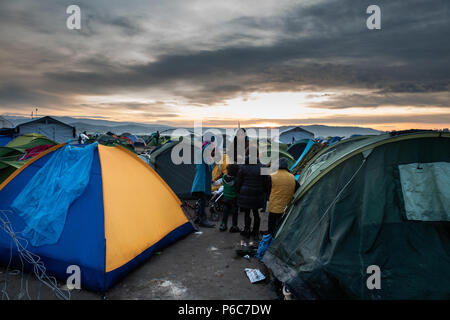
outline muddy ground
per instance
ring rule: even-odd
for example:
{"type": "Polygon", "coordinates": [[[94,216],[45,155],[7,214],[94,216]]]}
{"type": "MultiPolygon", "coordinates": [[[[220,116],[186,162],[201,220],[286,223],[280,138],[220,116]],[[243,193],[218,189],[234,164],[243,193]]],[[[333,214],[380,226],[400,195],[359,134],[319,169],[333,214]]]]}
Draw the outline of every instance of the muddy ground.
{"type": "MultiPolygon", "coordinates": [[[[274,295],[270,289],[269,281],[251,284],[244,271],[245,268],[258,268],[267,276],[268,272],[263,264],[253,258],[248,260],[237,255],[235,249],[239,247],[242,239],[239,233],[219,232],[218,223],[215,229],[200,228],[201,234],[191,234],[166,248],[153,256],[143,264],[128,275],[107,292],[106,297],[83,290],[71,290],[71,299],[126,299],[130,300],[149,299],[239,299],[274,299],[274,295]]],[[[0,267],[0,290],[4,290],[7,283],[6,291],[10,299],[57,299],[53,291],[44,286],[30,274],[22,275],[16,272],[5,272],[5,267],[0,267]]],[[[267,213],[261,213],[262,221],[261,228],[267,230],[267,213]]],[[[243,227],[243,213],[240,213],[239,219],[240,227],[243,227]]],[[[3,299],[7,298],[5,294],[0,293],[3,299]]]]}

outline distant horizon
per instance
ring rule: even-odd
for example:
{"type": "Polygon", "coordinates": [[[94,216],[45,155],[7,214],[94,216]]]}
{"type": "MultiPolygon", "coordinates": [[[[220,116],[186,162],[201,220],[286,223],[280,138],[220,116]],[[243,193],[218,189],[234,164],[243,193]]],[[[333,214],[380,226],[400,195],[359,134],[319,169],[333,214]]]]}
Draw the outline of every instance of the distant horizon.
{"type": "Polygon", "coordinates": [[[159,126],[173,128],[192,128],[195,121],[202,121],[203,127],[218,128],[236,128],[239,122],[241,127],[252,128],[267,128],[290,127],[297,126],[301,127],[318,126],[334,127],[339,128],[359,128],[375,130],[381,132],[397,131],[414,129],[425,130],[444,130],[449,129],[450,125],[448,126],[437,127],[425,126],[419,123],[417,127],[411,126],[393,127],[393,129],[379,129],[373,126],[354,124],[347,125],[343,124],[323,123],[308,123],[288,122],[284,120],[280,123],[276,124],[275,120],[269,123],[266,119],[260,119],[252,123],[252,119],[242,121],[237,120],[230,124],[225,124],[221,125],[219,121],[208,122],[208,120],[204,121],[200,120],[186,121],[182,123],[159,122],[155,121],[148,122],[136,121],[129,121],[113,120],[101,118],[95,118],[87,116],[81,116],[81,117],[66,115],[57,115],[39,114],[31,119],[31,115],[13,114],[4,113],[0,115],[10,120],[15,119],[22,119],[16,124],[48,116],[55,118],[70,118],[74,121],[67,124],[72,124],[78,122],[86,124],[90,124],[82,121],[92,121],[105,122],[102,124],[97,124],[97,125],[114,127],[115,126],[134,125],[149,126],[159,126]]]}
{"type": "MultiPolygon", "coordinates": [[[[192,126],[180,125],[174,125],[166,123],[156,122],[141,122],[99,119],[88,117],[90,116],[79,117],[75,117],[67,115],[60,116],[54,115],[42,115],[34,116],[32,119],[31,116],[20,115],[0,114],[2,116],[9,120],[13,118],[20,119],[17,123],[19,124],[25,122],[35,120],[47,116],[58,119],[66,118],[70,118],[77,121],[75,122],[69,122],[68,124],[80,123],[89,124],[82,120],[105,122],[110,124],[102,124],[105,126],[121,126],[126,125],[159,126],[163,126],[173,128],[194,128],[194,121],[191,122],[192,126]]],[[[291,124],[281,124],[277,126],[269,126],[251,125],[245,127],[251,128],[270,128],[285,127],[320,126],[344,128],[352,127],[376,130],[376,129],[369,127],[354,125],[327,125],[318,123],[306,124],[293,123],[291,124]]],[[[212,126],[206,125],[205,127],[205,122],[202,122],[204,127],[219,128],[235,128],[239,125],[238,121],[233,125],[216,125],[212,126]]],[[[243,128],[244,126],[240,123],[243,128]]]]}

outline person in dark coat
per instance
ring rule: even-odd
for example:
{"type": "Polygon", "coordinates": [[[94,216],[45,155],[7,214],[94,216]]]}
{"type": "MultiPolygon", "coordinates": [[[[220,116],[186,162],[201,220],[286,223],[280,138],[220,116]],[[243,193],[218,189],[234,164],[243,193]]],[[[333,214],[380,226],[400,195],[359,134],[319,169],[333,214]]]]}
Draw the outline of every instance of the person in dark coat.
{"type": "Polygon", "coordinates": [[[254,164],[250,164],[247,156],[245,164],[241,164],[238,174],[236,184],[236,191],[238,195],[237,200],[238,207],[241,208],[245,215],[245,223],[244,230],[240,233],[245,237],[250,238],[251,235],[255,240],[259,240],[260,218],[259,209],[264,207],[266,205],[269,183],[269,176],[265,175],[261,175],[261,168],[264,166],[260,163],[254,164]],[[251,231],[251,224],[252,220],[250,214],[251,211],[253,215],[253,228],[251,231]]]}

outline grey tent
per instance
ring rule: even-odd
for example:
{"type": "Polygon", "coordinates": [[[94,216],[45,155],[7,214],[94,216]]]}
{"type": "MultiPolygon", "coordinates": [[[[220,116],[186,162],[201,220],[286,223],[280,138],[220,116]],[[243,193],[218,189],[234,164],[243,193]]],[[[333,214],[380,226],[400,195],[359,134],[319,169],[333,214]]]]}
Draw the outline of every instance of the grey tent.
{"type": "Polygon", "coordinates": [[[314,139],[314,134],[300,127],[294,127],[285,130],[280,133],[279,138],[279,142],[287,144],[291,144],[299,141],[303,139],[314,139]]]}
{"type": "Polygon", "coordinates": [[[337,144],[323,150],[307,164],[300,177],[300,186],[263,260],[277,278],[285,284],[298,299],[450,299],[450,216],[450,134],[441,132],[418,132],[416,133],[373,136],[337,144]],[[381,289],[370,289],[367,285],[370,266],[378,266],[381,273],[381,289]]]}
{"type": "Polygon", "coordinates": [[[41,118],[37,119],[21,124],[17,126],[18,133],[23,134],[33,133],[37,133],[41,134],[54,141],[58,143],[62,143],[66,142],[70,139],[76,138],[76,131],[75,127],[69,125],[51,117],[46,116],[41,118]]]}

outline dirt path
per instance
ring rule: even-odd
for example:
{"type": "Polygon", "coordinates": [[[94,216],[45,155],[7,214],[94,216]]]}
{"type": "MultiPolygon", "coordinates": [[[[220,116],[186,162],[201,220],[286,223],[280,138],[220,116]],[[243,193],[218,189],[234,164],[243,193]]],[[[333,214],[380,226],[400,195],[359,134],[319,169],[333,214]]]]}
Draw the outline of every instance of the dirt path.
{"type": "MultiPolygon", "coordinates": [[[[191,234],[154,255],[147,261],[129,274],[106,294],[107,299],[246,299],[272,299],[267,283],[251,284],[244,271],[245,268],[258,268],[267,275],[264,265],[252,257],[250,260],[236,256],[235,250],[242,238],[239,234],[231,234],[227,231],[220,233],[217,227],[213,229],[201,228],[202,234],[191,234]]],[[[21,283],[20,275],[8,275],[8,293],[11,298],[17,298],[21,283]]],[[[78,291],[74,290],[71,299],[102,299],[99,295],[84,290],[78,291]]],[[[25,278],[30,277],[28,283],[30,296],[34,299],[37,297],[39,282],[25,274],[25,278]]],[[[48,288],[42,287],[40,293],[40,299],[55,299],[55,295],[48,288]]],[[[4,283],[4,268],[0,268],[0,291],[4,283]]],[[[262,228],[266,230],[267,222],[267,215],[262,213],[262,228]]],[[[240,217],[240,224],[242,227],[243,217],[241,212],[240,217]]]]}

